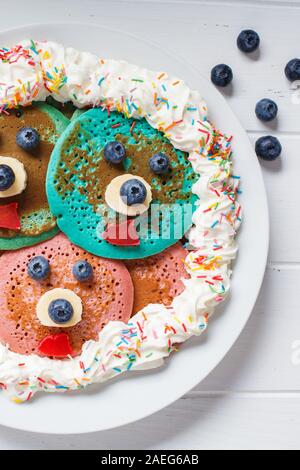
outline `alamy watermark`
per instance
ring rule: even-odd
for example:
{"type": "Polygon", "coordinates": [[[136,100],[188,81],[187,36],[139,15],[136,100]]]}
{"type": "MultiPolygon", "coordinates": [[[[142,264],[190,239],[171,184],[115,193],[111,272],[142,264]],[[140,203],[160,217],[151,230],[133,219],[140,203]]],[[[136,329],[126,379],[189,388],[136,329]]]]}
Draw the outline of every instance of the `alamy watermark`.
{"type": "MultiPolygon", "coordinates": [[[[181,239],[192,224],[192,217],[195,210],[195,205],[185,202],[184,203],[164,204],[154,203],[149,207],[144,207],[136,217],[129,217],[118,212],[112,210],[105,204],[98,205],[97,213],[101,218],[97,226],[96,231],[98,237],[103,238],[103,234],[109,225],[110,229],[110,236],[114,236],[124,240],[138,232],[140,239],[147,240],[154,240],[181,239]],[[128,220],[134,220],[133,224],[127,224],[128,220]]],[[[138,208],[141,209],[140,203],[138,208]]]]}

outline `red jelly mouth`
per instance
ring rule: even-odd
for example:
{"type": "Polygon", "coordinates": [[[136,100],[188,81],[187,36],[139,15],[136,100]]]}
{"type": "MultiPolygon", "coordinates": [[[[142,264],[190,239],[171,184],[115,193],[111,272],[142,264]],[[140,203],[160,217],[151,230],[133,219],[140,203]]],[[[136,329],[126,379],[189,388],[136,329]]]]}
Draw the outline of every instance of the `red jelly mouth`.
{"type": "Polygon", "coordinates": [[[118,224],[108,224],[105,231],[102,234],[102,238],[111,244],[119,246],[136,246],[140,245],[140,240],[135,227],[134,219],[127,219],[127,220],[118,224]]]}
{"type": "Polygon", "coordinates": [[[50,335],[42,339],[38,347],[38,351],[43,355],[48,356],[53,356],[59,358],[65,358],[73,354],[73,351],[70,344],[68,335],[65,333],[50,335]]]}
{"type": "Polygon", "coordinates": [[[0,206],[0,228],[10,229],[15,230],[19,230],[21,229],[21,225],[17,210],[18,210],[18,203],[11,203],[4,205],[0,206]]]}

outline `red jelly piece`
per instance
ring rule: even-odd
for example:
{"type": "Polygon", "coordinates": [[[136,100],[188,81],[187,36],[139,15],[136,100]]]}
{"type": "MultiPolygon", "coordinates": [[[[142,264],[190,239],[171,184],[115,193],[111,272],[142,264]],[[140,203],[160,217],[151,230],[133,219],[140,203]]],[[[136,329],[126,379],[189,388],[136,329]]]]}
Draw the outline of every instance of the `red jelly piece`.
{"type": "Polygon", "coordinates": [[[39,342],[38,351],[42,354],[47,356],[51,356],[63,358],[73,354],[73,352],[70,344],[68,335],[65,332],[60,334],[49,335],[39,342]]]}
{"type": "Polygon", "coordinates": [[[133,219],[127,219],[127,220],[118,224],[108,224],[105,231],[103,232],[102,236],[108,243],[120,246],[136,246],[140,245],[140,240],[137,233],[133,219]]]}
{"type": "Polygon", "coordinates": [[[19,217],[17,211],[18,207],[18,203],[11,203],[4,205],[0,206],[0,227],[3,228],[15,230],[20,230],[21,226],[19,217]]]}

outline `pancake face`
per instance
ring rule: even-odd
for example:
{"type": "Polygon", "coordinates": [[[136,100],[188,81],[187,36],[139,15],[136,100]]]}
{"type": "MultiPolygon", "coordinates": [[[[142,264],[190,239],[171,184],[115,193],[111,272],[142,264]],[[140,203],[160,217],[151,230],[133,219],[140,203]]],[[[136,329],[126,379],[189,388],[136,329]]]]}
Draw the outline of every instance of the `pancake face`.
{"type": "Polygon", "coordinates": [[[0,227],[0,250],[11,250],[35,244],[52,237],[57,233],[56,221],[50,212],[46,196],[45,183],[47,168],[53,147],[59,136],[67,126],[69,121],[56,109],[45,104],[34,104],[36,105],[9,112],[9,115],[1,114],[0,119],[0,155],[4,157],[11,157],[22,163],[27,174],[27,185],[24,191],[17,195],[0,199],[0,207],[13,203],[18,204],[17,211],[21,227],[19,231],[0,227]],[[38,132],[40,139],[40,145],[33,151],[26,151],[16,144],[16,133],[23,127],[32,127],[38,132]]]}
{"type": "Polygon", "coordinates": [[[189,277],[184,265],[184,261],[188,253],[188,251],[182,247],[181,243],[177,243],[160,254],[145,259],[135,260],[127,260],[126,265],[132,278],[134,289],[134,299],[133,314],[139,312],[149,304],[154,303],[161,303],[167,306],[171,304],[173,299],[183,291],[184,287],[182,279],[189,277]]]}
{"type": "Polygon", "coordinates": [[[162,251],[180,239],[192,223],[192,215],[195,208],[196,196],[192,194],[191,189],[196,177],[185,153],[175,149],[163,135],[152,127],[144,120],[128,119],[118,112],[108,113],[99,109],[94,109],[82,114],[70,124],[57,143],[52,155],[47,176],[47,193],[51,211],[57,218],[58,226],[74,243],[99,256],[118,259],[135,259],[147,257],[162,251]],[[139,242],[134,246],[118,246],[104,238],[104,232],[120,215],[106,205],[106,189],[116,178],[127,174],[142,178],[151,187],[152,201],[147,211],[133,219],[139,242]],[[104,157],[104,145],[114,140],[121,142],[126,149],[126,157],[121,164],[114,165],[108,163],[104,157]],[[164,175],[154,174],[149,165],[149,160],[155,153],[163,152],[169,159],[171,169],[164,175]]]}
{"type": "Polygon", "coordinates": [[[132,282],[128,271],[123,263],[96,257],[71,244],[62,233],[47,242],[15,252],[7,252],[0,257],[0,307],[1,311],[0,322],[0,339],[3,344],[7,344],[12,351],[23,354],[40,354],[39,347],[42,341],[49,336],[63,333],[67,336],[74,356],[80,354],[83,344],[90,339],[96,340],[100,331],[111,320],[127,322],[132,312],[133,298],[133,291],[132,282]],[[43,295],[57,288],[67,289],[78,296],[82,304],[82,318],[75,326],[63,328],[43,326],[37,315],[37,307],[43,295]],[[33,280],[28,274],[27,269],[28,261],[36,256],[43,256],[49,261],[50,269],[50,274],[44,281],[33,280]],[[75,279],[72,270],[78,260],[84,260],[89,262],[93,269],[93,275],[91,281],[81,282],[75,279]]]}

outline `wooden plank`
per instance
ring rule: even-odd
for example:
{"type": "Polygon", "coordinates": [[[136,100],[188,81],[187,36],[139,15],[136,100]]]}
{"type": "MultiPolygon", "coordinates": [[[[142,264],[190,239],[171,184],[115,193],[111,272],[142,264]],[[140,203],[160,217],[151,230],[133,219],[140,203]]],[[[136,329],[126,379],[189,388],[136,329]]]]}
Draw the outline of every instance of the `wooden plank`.
{"type": "Polygon", "coordinates": [[[254,449],[299,449],[300,411],[300,396],[291,394],[281,395],[272,394],[260,395],[255,394],[239,395],[200,396],[193,394],[177,402],[151,417],[127,426],[106,432],[96,433],[78,436],[59,436],[41,435],[15,431],[8,429],[0,428],[0,449],[60,449],[108,449],[112,451],[116,449],[254,449]]]}
{"type": "Polygon", "coordinates": [[[297,363],[300,346],[300,321],[299,308],[300,274],[299,269],[285,269],[281,267],[272,267],[267,270],[265,278],[257,304],[247,325],[236,344],[215,371],[195,389],[202,391],[254,391],[258,390],[265,391],[287,391],[291,390],[300,391],[300,367],[297,363]]]}
{"type": "MultiPolygon", "coordinates": [[[[239,8],[236,3],[196,2],[176,2],[176,9],[168,2],[114,2],[98,2],[87,0],[83,11],[81,2],[68,2],[60,3],[60,17],[73,21],[82,21],[99,22],[110,27],[122,29],[158,44],[162,48],[170,50],[174,55],[183,57],[197,68],[201,74],[209,78],[211,67],[217,63],[226,62],[233,67],[235,77],[233,89],[223,92],[245,127],[250,130],[262,130],[266,127],[255,118],[254,107],[257,100],[263,97],[275,98],[280,108],[280,117],[278,123],[279,131],[300,132],[300,105],[293,105],[291,99],[293,92],[283,72],[286,62],[299,54],[298,42],[295,37],[300,20],[300,8],[291,7],[284,3],[272,9],[272,20],[265,21],[271,9],[268,4],[257,2],[253,4],[239,2],[239,8]],[[236,38],[241,29],[246,27],[252,27],[260,33],[262,41],[259,58],[252,58],[240,52],[236,46],[236,38]]],[[[32,22],[32,9],[28,8],[21,11],[16,10],[13,16],[6,19],[5,27],[32,22]]],[[[57,11],[54,7],[47,12],[47,21],[57,21],[57,11]]],[[[37,22],[45,20],[42,11],[36,13],[37,22]]]]}
{"type": "Polygon", "coordinates": [[[235,78],[232,94],[225,92],[226,97],[246,128],[252,132],[250,136],[253,141],[263,132],[279,133],[284,149],[281,161],[262,165],[269,198],[271,218],[271,235],[270,264],[257,305],[247,326],[236,345],[216,370],[196,390],[166,409],[145,420],[116,430],[84,436],[52,436],[36,435],[0,428],[0,449],[33,448],[49,449],[160,448],[280,448],[299,449],[299,435],[300,405],[299,366],[291,363],[300,339],[299,292],[300,245],[298,239],[300,225],[298,213],[299,187],[298,179],[299,163],[300,106],[291,103],[292,92],[283,74],[284,65],[290,58],[299,55],[299,40],[300,0],[210,1],[193,0],[121,1],[84,1],[84,8],[79,0],[60,2],[53,0],[53,5],[59,7],[45,10],[37,7],[32,0],[27,0],[26,9],[21,1],[14,1],[14,15],[8,15],[1,27],[5,28],[35,22],[57,22],[59,10],[59,21],[79,21],[97,23],[124,30],[156,43],[195,65],[201,74],[209,78],[210,68],[218,62],[228,62],[234,69],[235,78]],[[235,46],[236,36],[243,27],[252,27],[261,33],[262,45],[259,58],[253,59],[241,54],[235,46]],[[253,112],[256,101],[265,96],[275,98],[280,108],[278,123],[266,126],[257,121],[253,112]]]}
{"type": "MultiPolygon", "coordinates": [[[[171,4],[179,4],[192,5],[197,3],[206,5],[209,4],[215,4],[219,5],[230,4],[234,3],[240,6],[249,5],[254,7],[262,4],[266,4],[270,7],[281,5],[290,5],[294,6],[300,3],[300,0],[112,0],[116,3],[142,3],[140,2],[148,3],[171,4]]],[[[93,0],[99,3],[99,2],[106,3],[111,2],[111,0],[93,0]]]]}
{"type": "MultiPolygon", "coordinates": [[[[278,135],[282,144],[283,150],[281,158],[273,162],[265,162],[260,160],[267,192],[270,217],[270,245],[269,260],[273,262],[292,262],[290,263],[300,262],[300,245],[299,241],[300,225],[300,218],[298,215],[298,208],[300,197],[300,186],[298,182],[299,176],[299,151],[300,139],[295,136],[288,136],[278,135]]],[[[265,133],[249,134],[254,146],[257,138],[265,133]]]]}

